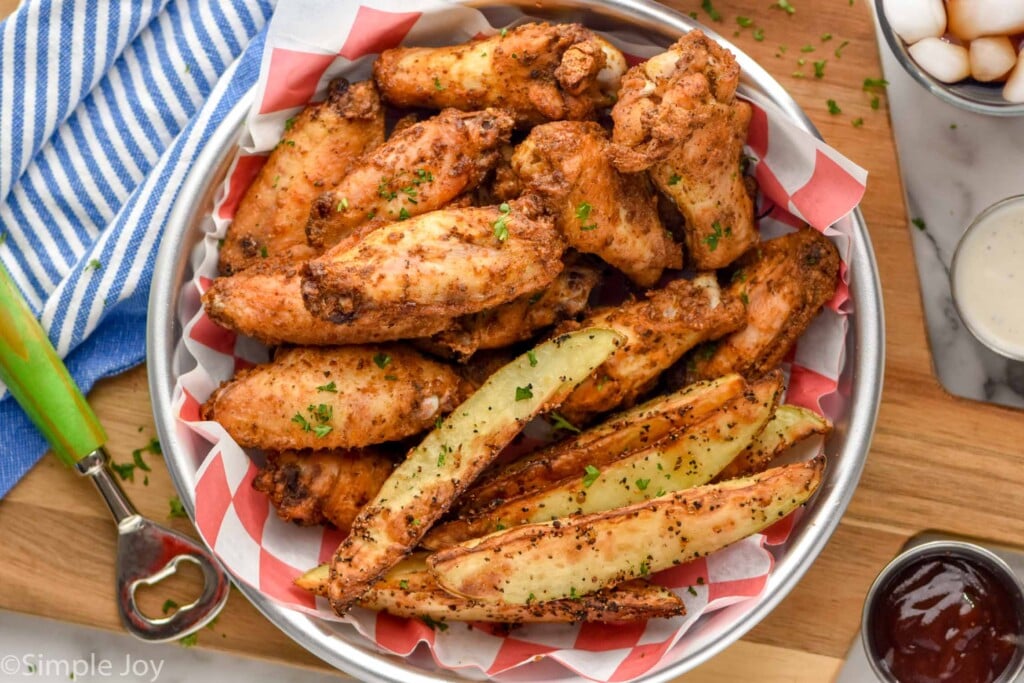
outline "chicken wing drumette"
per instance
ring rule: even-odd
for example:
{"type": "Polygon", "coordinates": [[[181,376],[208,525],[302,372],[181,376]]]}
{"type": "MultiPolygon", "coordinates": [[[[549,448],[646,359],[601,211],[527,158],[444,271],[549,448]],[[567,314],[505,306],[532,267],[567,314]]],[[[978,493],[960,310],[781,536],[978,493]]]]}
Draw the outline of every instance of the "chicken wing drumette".
{"type": "Polygon", "coordinates": [[[623,79],[618,102],[613,109],[613,162],[624,172],[648,171],[656,186],[675,203],[685,218],[686,243],[693,265],[701,271],[727,266],[758,241],[752,201],[741,171],[742,150],[751,117],[750,105],[735,98],[741,70],[732,54],[697,30],[692,30],[666,51],[629,70],[623,79]]]}
{"type": "Polygon", "coordinates": [[[362,157],[334,189],[317,197],[309,210],[306,234],[309,244],[319,248],[328,248],[360,226],[375,218],[391,221],[402,220],[444,207],[459,196],[475,188],[498,161],[500,147],[511,135],[513,122],[508,113],[498,109],[470,112],[447,109],[431,119],[408,125],[390,137],[384,144],[362,157]]]}
{"type": "Polygon", "coordinates": [[[702,349],[697,353],[687,377],[691,380],[716,377],[731,372],[737,372],[751,378],[759,376],[778,366],[798,338],[836,291],[840,258],[836,246],[816,229],[807,228],[761,243],[740,260],[728,290],[731,295],[746,302],[745,324],[741,329],[702,349]]]}
{"type": "Polygon", "coordinates": [[[582,252],[594,254],[625,273],[639,286],[649,287],[657,283],[664,268],[682,268],[682,250],[662,225],[658,215],[654,192],[644,174],[624,174],[617,171],[609,160],[607,135],[601,126],[592,122],[563,121],[536,126],[514,152],[510,163],[522,189],[543,196],[554,210],[557,224],[569,245],[582,252]]]}
{"type": "Polygon", "coordinates": [[[303,276],[303,295],[307,306],[315,316],[343,325],[390,327],[397,325],[410,326],[421,320],[425,329],[439,318],[448,319],[492,308],[548,285],[562,269],[561,255],[565,247],[552,219],[536,197],[527,197],[497,206],[440,210],[384,226],[367,234],[352,246],[344,244],[307,263],[303,276]]]}
{"type": "Polygon", "coordinates": [[[307,248],[304,228],[312,201],[319,195],[339,182],[360,155],[380,145],[384,139],[384,115],[376,88],[370,80],[353,84],[341,79],[331,83],[326,101],[309,106],[287,124],[283,136],[241,201],[220,250],[220,271],[226,274],[237,272],[265,258],[291,252],[294,257],[311,256],[316,252],[307,248]]]}
{"type": "Polygon", "coordinates": [[[598,109],[611,105],[626,67],[625,59],[618,49],[579,24],[528,23],[490,37],[455,46],[441,47],[402,47],[384,51],[374,64],[374,77],[387,101],[399,107],[453,107],[465,110],[499,107],[513,111],[519,124],[532,124],[550,120],[593,118],[598,109]]]}

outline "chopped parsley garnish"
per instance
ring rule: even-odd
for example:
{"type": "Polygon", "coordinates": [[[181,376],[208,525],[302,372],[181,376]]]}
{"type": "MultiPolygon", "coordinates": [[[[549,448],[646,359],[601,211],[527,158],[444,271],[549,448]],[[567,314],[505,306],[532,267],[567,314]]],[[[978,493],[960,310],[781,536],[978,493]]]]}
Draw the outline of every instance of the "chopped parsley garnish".
{"type": "Polygon", "coordinates": [[[911,220],[912,224],[920,230],[925,231],[927,226],[924,220],[920,217],[916,217],[911,220]]]}
{"type": "Polygon", "coordinates": [[[277,188],[280,177],[280,175],[276,175],[273,181],[272,188],[277,188]]]}
{"type": "Polygon", "coordinates": [[[736,23],[742,28],[748,28],[754,25],[753,20],[748,17],[740,16],[736,16],[736,23]]]}
{"type": "Polygon", "coordinates": [[[186,512],[180,499],[177,495],[169,499],[169,509],[168,518],[172,519],[175,518],[186,518],[187,516],[186,512]]]}
{"type": "Polygon", "coordinates": [[[418,169],[414,172],[416,177],[413,181],[413,185],[420,185],[427,182],[431,182],[435,179],[433,175],[430,171],[423,169],[418,169]]]}
{"type": "Polygon", "coordinates": [[[437,621],[426,615],[419,617],[427,626],[434,630],[446,631],[449,628],[448,624],[442,621],[437,621]]]}
{"type": "Polygon", "coordinates": [[[820,79],[824,77],[827,60],[818,60],[813,63],[814,70],[814,74],[815,78],[820,79]]]}
{"type": "Polygon", "coordinates": [[[401,222],[408,219],[412,216],[405,207],[402,207],[399,212],[398,217],[401,222]]]}
{"type": "Polygon", "coordinates": [[[503,38],[507,36],[508,30],[507,28],[502,28],[500,32],[500,36],[503,38]]]}
{"type": "Polygon", "coordinates": [[[343,197],[339,201],[336,206],[336,211],[341,212],[349,208],[349,203],[348,199],[343,197]]]}
{"type": "Polygon", "coordinates": [[[668,180],[668,185],[672,186],[678,184],[681,180],[681,176],[676,173],[672,173],[668,180]]]}
{"type": "Polygon", "coordinates": [[[296,117],[292,116],[285,121],[284,128],[285,131],[290,131],[293,127],[295,123],[296,117]]]}
{"type": "Polygon", "coordinates": [[[328,424],[333,416],[333,407],[328,404],[311,405],[306,409],[310,417],[309,420],[299,412],[295,412],[290,421],[296,424],[305,432],[311,432],[318,438],[323,438],[333,430],[333,427],[328,424]]]}
{"type": "Polygon", "coordinates": [[[753,36],[754,40],[760,42],[764,41],[765,37],[764,31],[762,27],[757,27],[753,32],[752,36],[753,36]]]}
{"type": "Polygon", "coordinates": [[[378,368],[383,369],[388,366],[391,362],[391,358],[388,354],[381,352],[377,352],[373,357],[373,361],[378,368]]]}
{"type": "Polygon", "coordinates": [[[394,199],[397,197],[397,193],[389,189],[389,181],[386,177],[382,177],[378,185],[378,196],[389,201],[394,199]]]}
{"type": "Polygon", "coordinates": [[[828,108],[828,112],[832,115],[837,115],[843,112],[842,111],[834,99],[828,99],[826,103],[828,108]]]}
{"type": "Polygon", "coordinates": [[[831,33],[825,33],[821,35],[821,42],[826,42],[830,41],[833,37],[831,33]]]}
{"type": "Polygon", "coordinates": [[[693,587],[694,586],[689,586],[687,590],[691,595],[696,597],[698,595],[697,592],[693,587]]]}
{"type": "Polygon", "coordinates": [[[301,413],[297,412],[292,416],[290,421],[297,424],[304,431],[310,431],[310,427],[308,421],[303,417],[301,413]]]}
{"type": "Polygon", "coordinates": [[[592,465],[587,465],[584,470],[584,474],[582,481],[585,488],[589,488],[597,479],[600,475],[600,470],[592,465]]]}
{"type": "Polygon", "coordinates": [[[556,430],[563,429],[575,433],[579,433],[582,431],[563,417],[563,416],[556,412],[553,411],[548,414],[552,420],[552,427],[556,430]]]}
{"type": "Polygon", "coordinates": [[[812,45],[808,44],[801,47],[800,50],[803,53],[807,53],[815,51],[815,47],[812,45]]]}
{"type": "Polygon", "coordinates": [[[433,84],[436,91],[441,91],[445,90],[445,86],[442,85],[439,77],[435,76],[433,80],[433,84]]]}
{"type": "Polygon", "coordinates": [[[649,564],[647,560],[645,560],[640,563],[639,572],[641,576],[646,576],[650,574],[649,564]]]}
{"type": "Polygon", "coordinates": [[[742,292],[740,295],[740,299],[742,303],[746,306],[749,306],[749,298],[747,292],[742,292]]]}
{"type": "Polygon", "coordinates": [[[183,647],[189,648],[195,646],[197,643],[199,634],[196,632],[183,637],[178,640],[179,644],[183,647]]]}
{"type": "Polygon", "coordinates": [[[702,240],[708,247],[709,251],[716,251],[719,242],[722,238],[731,236],[731,227],[728,227],[723,230],[721,224],[716,220],[712,225],[713,232],[709,235],[705,236],[702,240]]]}
{"type": "Polygon", "coordinates": [[[337,392],[336,382],[332,381],[327,384],[318,386],[316,388],[318,392],[338,393],[337,392]]]}
{"type": "Polygon", "coordinates": [[[730,283],[744,282],[746,279],[746,274],[743,268],[737,270],[732,274],[730,279],[730,283]]]}
{"type": "Polygon", "coordinates": [[[166,615],[168,614],[170,610],[175,609],[179,606],[177,602],[171,599],[167,599],[163,604],[161,609],[163,614],[166,615]]]}
{"type": "Polygon", "coordinates": [[[86,266],[85,270],[92,270],[97,271],[102,268],[102,264],[99,260],[95,259],[91,259],[86,266]]]}
{"type": "Polygon", "coordinates": [[[313,426],[313,432],[317,438],[323,438],[333,430],[332,426],[324,424],[313,426]]]}
{"type": "Polygon", "coordinates": [[[646,490],[650,482],[650,479],[638,479],[634,482],[638,490],[642,491],[646,490]]]}
{"type": "Polygon", "coordinates": [[[858,128],[863,126],[864,122],[863,118],[862,117],[858,117],[858,118],[853,119],[851,123],[853,127],[857,127],[858,128]]]}
{"type": "Polygon", "coordinates": [[[701,7],[709,16],[713,21],[718,22],[722,22],[722,16],[714,7],[711,0],[702,0],[701,7]]]}
{"type": "Polygon", "coordinates": [[[532,383],[527,385],[524,387],[516,387],[515,394],[515,401],[527,400],[533,397],[532,388],[532,383]]]}
{"type": "Polygon", "coordinates": [[[863,90],[868,92],[883,89],[889,84],[888,81],[883,78],[865,78],[863,82],[863,90]]]}
{"type": "Polygon", "coordinates": [[[390,374],[384,375],[384,379],[388,381],[397,381],[397,376],[390,374]]]}
{"type": "Polygon", "coordinates": [[[537,358],[534,350],[529,350],[526,354],[531,367],[535,367],[539,363],[537,358]]]}
{"type": "Polygon", "coordinates": [[[493,224],[494,234],[498,241],[503,242],[507,240],[509,236],[508,221],[511,210],[509,203],[502,203],[499,207],[500,216],[493,224]]]}
{"type": "Polygon", "coordinates": [[[399,581],[399,587],[403,590],[409,590],[409,584],[407,580],[403,579],[399,581]]]}
{"type": "Polygon", "coordinates": [[[787,0],[778,0],[770,7],[784,10],[787,14],[791,15],[795,14],[796,10],[794,6],[787,0]]]}
{"type": "Polygon", "coordinates": [[[581,224],[580,229],[583,231],[590,231],[596,229],[596,223],[586,224],[586,222],[590,217],[592,207],[588,202],[583,201],[575,208],[575,215],[581,224]]]}
{"type": "Polygon", "coordinates": [[[452,452],[451,447],[446,444],[442,444],[437,460],[437,466],[442,467],[445,463],[447,455],[452,452]]]}
{"type": "Polygon", "coordinates": [[[849,41],[844,41],[834,50],[834,55],[837,59],[841,57],[841,53],[845,47],[849,45],[849,41]]]}
{"type": "MultiPolygon", "coordinates": [[[[880,107],[880,99],[878,95],[872,97],[870,102],[870,106],[872,110],[878,110],[880,107]]],[[[953,124],[952,128],[955,128],[955,124],[953,124]]]]}

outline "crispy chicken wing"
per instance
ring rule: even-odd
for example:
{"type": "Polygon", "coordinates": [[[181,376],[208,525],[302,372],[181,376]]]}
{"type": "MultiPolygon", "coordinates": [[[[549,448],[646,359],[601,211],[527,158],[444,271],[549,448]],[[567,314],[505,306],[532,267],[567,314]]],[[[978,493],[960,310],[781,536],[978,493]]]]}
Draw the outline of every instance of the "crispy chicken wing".
{"type": "Polygon", "coordinates": [[[586,308],[590,293],[600,279],[600,269],[576,258],[566,260],[565,267],[547,288],[521,296],[497,307],[457,319],[452,327],[422,342],[426,348],[447,355],[452,354],[463,360],[467,359],[477,351],[501,348],[528,339],[540,330],[577,315],[586,308]]]}
{"type": "Polygon", "coordinates": [[[694,379],[715,377],[731,372],[738,372],[750,378],[757,377],[777,367],[794,343],[821,309],[834,295],[838,281],[839,259],[838,251],[831,241],[815,229],[806,228],[762,243],[741,259],[728,290],[731,295],[747,302],[744,327],[711,345],[702,348],[696,355],[690,377],[694,379]]]}
{"type": "Polygon", "coordinates": [[[465,385],[450,367],[430,359],[408,347],[391,345],[324,348],[297,347],[280,350],[271,362],[238,372],[234,378],[222,384],[202,406],[202,419],[218,421],[240,446],[279,450],[355,448],[401,439],[421,431],[462,401],[465,385]]]}
{"type": "Polygon", "coordinates": [[[494,307],[548,285],[562,269],[561,257],[564,247],[551,217],[545,214],[541,202],[533,196],[498,206],[439,210],[374,230],[353,246],[341,245],[307,264],[303,274],[303,294],[307,306],[314,315],[341,324],[389,327],[423,321],[424,327],[437,317],[454,318],[494,307]]]}
{"type": "Polygon", "coordinates": [[[226,274],[237,272],[268,256],[275,256],[290,251],[296,256],[313,254],[306,246],[305,226],[311,204],[316,197],[336,184],[346,174],[357,157],[384,141],[384,116],[377,90],[371,81],[350,84],[342,78],[331,83],[327,99],[323,102],[311,105],[287,124],[284,136],[275,148],[242,200],[226,235],[220,254],[220,271],[226,274]]]}
{"type": "Polygon", "coordinates": [[[374,64],[374,77],[385,99],[398,107],[454,107],[465,110],[500,107],[513,111],[519,124],[529,124],[552,120],[593,118],[597,110],[612,103],[627,63],[618,49],[579,24],[528,23],[487,38],[460,45],[444,47],[401,47],[384,51],[374,64]]]}
{"type": "Polygon", "coordinates": [[[306,308],[302,295],[302,280],[300,271],[305,262],[280,259],[268,259],[232,276],[217,278],[202,297],[208,317],[219,325],[256,339],[269,346],[288,344],[315,346],[331,346],[389,341],[418,337],[439,332],[453,326],[453,318],[438,317],[427,320],[399,320],[389,327],[357,321],[339,324],[316,317],[306,308]]]}
{"type": "Polygon", "coordinates": [[[390,457],[371,449],[354,450],[302,451],[268,452],[266,462],[253,480],[253,488],[267,495],[281,519],[303,526],[330,524],[347,534],[353,521],[363,506],[375,497],[381,486],[395,467],[390,457]]]}
{"type": "Polygon", "coordinates": [[[516,149],[511,164],[525,191],[536,193],[548,200],[556,215],[556,221],[568,244],[580,251],[596,255],[623,272],[640,286],[651,287],[657,282],[665,268],[682,268],[682,250],[660,223],[654,192],[643,174],[620,174],[612,165],[608,156],[609,141],[603,127],[593,122],[562,121],[536,126],[516,149]]]}
{"type": "Polygon", "coordinates": [[[645,299],[624,304],[620,307],[598,310],[582,321],[581,326],[609,328],[624,334],[627,340],[610,358],[572,392],[557,411],[573,422],[580,423],[599,413],[630,404],[644,391],[650,388],[661,373],[697,344],[710,339],[716,339],[738,328],[743,322],[743,304],[737,299],[723,295],[713,274],[703,274],[691,281],[679,279],[669,283],[664,289],[649,291],[645,299]]]}
{"type": "Polygon", "coordinates": [[[685,218],[686,245],[694,266],[701,271],[725,267],[758,241],[752,203],[740,167],[743,147],[751,116],[750,105],[735,98],[740,70],[732,54],[697,30],[692,30],[664,52],[629,70],[624,78],[618,101],[613,109],[613,162],[624,172],[648,171],[656,186],[675,202],[685,218]]]}
{"type": "Polygon", "coordinates": [[[401,220],[443,207],[460,195],[475,188],[498,161],[499,147],[509,139],[513,125],[512,117],[498,109],[470,112],[447,109],[433,118],[407,126],[392,135],[384,144],[360,158],[349,174],[342,179],[332,191],[325,192],[316,198],[308,214],[306,234],[309,244],[319,248],[329,248],[354,229],[375,217],[390,221],[401,220]]]}

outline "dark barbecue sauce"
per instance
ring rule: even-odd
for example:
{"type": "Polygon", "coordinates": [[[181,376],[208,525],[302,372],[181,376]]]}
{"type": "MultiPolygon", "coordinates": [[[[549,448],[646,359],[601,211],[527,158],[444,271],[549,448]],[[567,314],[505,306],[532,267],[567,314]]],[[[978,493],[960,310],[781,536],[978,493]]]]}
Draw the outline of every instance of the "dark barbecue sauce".
{"type": "Polygon", "coordinates": [[[902,683],[991,683],[1006,668],[1013,656],[1021,629],[1021,616],[1014,613],[1014,603],[1006,587],[982,565],[957,557],[928,557],[907,566],[883,587],[870,622],[873,648],[883,667],[902,683]]]}

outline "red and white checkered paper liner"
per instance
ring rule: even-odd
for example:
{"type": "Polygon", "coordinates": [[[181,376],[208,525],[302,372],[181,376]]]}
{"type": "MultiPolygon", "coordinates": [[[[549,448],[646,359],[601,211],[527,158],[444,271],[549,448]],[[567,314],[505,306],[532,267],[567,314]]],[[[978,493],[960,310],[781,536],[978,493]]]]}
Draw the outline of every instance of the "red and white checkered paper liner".
{"type": "MultiPolygon", "coordinates": [[[[242,147],[223,184],[206,237],[191,253],[195,275],[182,292],[179,316],[185,332],[177,350],[183,366],[196,368],[178,377],[173,404],[182,430],[199,437],[188,439],[195,471],[196,523],[201,535],[232,573],[278,603],[330,620],[339,620],[324,602],[292,586],[293,577],[330,557],[341,539],[337,532],[297,527],[276,518],[265,496],[252,490],[259,454],[246,454],[217,424],[199,420],[199,406],[219,383],[242,368],[267,359],[266,348],[212,324],[200,308],[199,297],[216,275],[217,247],[243,193],[282,134],[285,121],[309,102],[323,97],[328,81],[342,74],[352,80],[368,77],[373,54],[397,45],[446,45],[497,32],[479,11],[437,0],[379,1],[355,3],[296,0],[279,4],[269,29],[255,101],[242,136],[242,147]]],[[[655,575],[655,581],[674,590],[687,604],[687,616],[627,625],[526,625],[509,633],[481,624],[436,631],[421,622],[357,609],[343,619],[383,651],[407,656],[425,643],[436,665],[448,669],[472,668],[493,677],[521,680],[560,679],[574,674],[597,681],[628,681],[674,661],[688,650],[687,632],[700,617],[717,611],[698,625],[702,640],[713,630],[726,630],[743,608],[722,609],[761,594],[774,563],[769,546],[782,553],[796,514],[763,533],[712,555],[655,575]]],[[[786,363],[789,379],[787,401],[827,413],[844,361],[849,274],[846,265],[852,238],[852,221],[842,219],[861,201],[867,173],[788,121],[767,102],[756,102],[747,146],[762,193],[760,228],[766,239],[808,222],[835,241],[843,257],[840,290],[804,335],[786,363]]],[[[634,63],[661,51],[640,34],[624,31],[604,34],[626,52],[634,63]]],[[[520,23],[529,19],[509,9],[501,20],[520,23]]],[[[805,451],[820,451],[820,439],[805,451]]]]}

